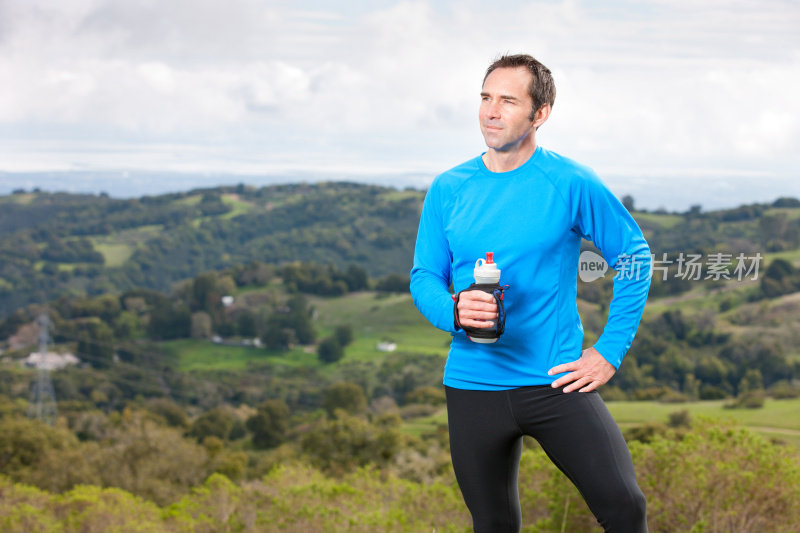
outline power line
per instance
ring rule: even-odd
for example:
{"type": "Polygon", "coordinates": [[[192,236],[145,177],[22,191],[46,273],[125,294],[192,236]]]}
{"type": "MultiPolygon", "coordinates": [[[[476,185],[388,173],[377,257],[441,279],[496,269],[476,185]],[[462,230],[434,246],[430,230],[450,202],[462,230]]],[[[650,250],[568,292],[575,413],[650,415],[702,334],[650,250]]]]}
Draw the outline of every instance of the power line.
{"type": "Polygon", "coordinates": [[[57,406],[54,389],[50,375],[50,368],[47,362],[50,322],[49,316],[45,312],[38,317],[37,322],[39,326],[39,358],[36,363],[37,371],[37,377],[31,389],[31,397],[28,409],[28,417],[40,419],[51,426],[57,417],[57,406]]]}

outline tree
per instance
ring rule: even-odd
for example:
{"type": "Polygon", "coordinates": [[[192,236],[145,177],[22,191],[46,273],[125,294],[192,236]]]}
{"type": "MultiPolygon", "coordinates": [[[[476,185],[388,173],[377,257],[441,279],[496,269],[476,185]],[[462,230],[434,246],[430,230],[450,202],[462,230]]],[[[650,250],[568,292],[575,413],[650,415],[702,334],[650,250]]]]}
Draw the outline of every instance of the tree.
{"type": "Polygon", "coordinates": [[[376,286],[377,291],[385,292],[406,293],[410,291],[409,284],[409,277],[396,274],[390,274],[379,280],[376,286]]]}
{"type": "Polygon", "coordinates": [[[294,330],[283,326],[282,321],[279,317],[276,319],[270,320],[268,325],[261,337],[262,342],[267,349],[276,350],[288,349],[297,342],[294,330]]]}
{"type": "Polygon", "coordinates": [[[329,415],[333,416],[336,410],[340,410],[351,413],[356,413],[363,412],[366,408],[366,398],[361,387],[354,383],[344,382],[339,382],[330,386],[324,391],[323,406],[329,415]]]}
{"type": "Polygon", "coordinates": [[[761,371],[755,367],[747,370],[738,385],[737,390],[738,395],[743,395],[749,392],[763,390],[763,379],[761,371]]]}
{"type": "Polygon", "coordinates": [[[258,334],[258,318],[256,314],[249,310],[244,310],[236,315],[236,329],[239,335],[243,337],[256,337],[258,334]]]}
{"type": "Polygon", "coordinates": [[[332,363],[340,360],[344,355],[344,350],[337,337],[335,336],[329,336],[321,341],[318,347],[318,359],[324,363],[332,363]]]}
{"type": "Polygon", "coordinates": [[[289,325],[295,332],[298,342],[302,344],[310,344],[314,342],[316,335],[311,318],[313,311],[305,297],[301,295],[296,295],[291,298],[287,304],[290,310],[289,317],[289,325]]]}
{"type": "Polygon", "coordinates": [[[773,202],[772,206],[778,208],[793,208],[800,207],[800,202],[797,198],[791,197],[780,197],[774,202],[773,202]]]}
{"type": "Polygon", "coordinates": [[[216,290],[217,280],[217,275],[213,272],[209,272],[198,275],[194,279],[191,286],[191,293],[192,297],[191,304],[192,311],[205,311],[213,315],[220,303],[219,296],[216,290]]]}
{"type": "Polygon", "coordinates": [[[262,341],[268,349],[284,349],[289,347],[295,342],[306,344],[313,343],[316,336],[311,318],[312,311],[306,298],[301,295],[295,295],[290,298],[285,307],[279,308],[272,314],[262,335],[262,341]]]}
{"type": "Polygon", "coordinates": [[[110,367],[113,361],[114,351],[114,337],[113,332],[109,326],[97,318],[91,318],[82,323],[79,335],[79,339],[77,348],[78,356],[89,360],[93,367],[98,368],[106,368],[110,367]]]}
{"type": "Polygon", "coordinates": [[[210,315],[204,311],[198,311],[191,314],[191,338],[207,338],[211,337],[212,331],[212,321],[210,315]]]}
{"type": "Polygon", "coordinates": [[[342,347],[349,345],[353,339],[353,331],[351,326],[347,325],[338,325],[334,331],[334,335],[342,347]]]}
{"type": "Polygon", "coordinates": [[[630,195],[626,195],[622,197],[621,202],[626,209],[630,212],[631,212],[635,211],[634,202],[634,198],[630,195]]]}
{"type": "Polygon", "coordinates": [[[184,409],[172,400],[165,398],[157,398],[150,400],[147,404],[147,408],[150,412],[162,417],[167,424],[172,427],[185,428],[188,424],[187,417],[184,409]]]}
{"type": "Polygon", "coordinates": [[[170,304],[167,305],[154,307],[151,312],[148,327],[148,334],[152,337],[158,339],[166,339],[187,338],[191,336],[192,322],[191,314],[188,308],[182,304],[174,305],[170,304]]]}
{"type": "Polygon", "coordinates": [[[793,292],[800,288],[800,275],[791,262],[781,258],[776,258],[770,262],[761,279],[761,289],[765,296],[772,298],[793,292]]]}
{"type": "Polygon", "coordinates": [[[226,441],[234,425],[234,417],[221,408],[214,408],[199,416],[193,423],[190,431],[190,435],[195,436],[198,442],[202,442],[206,437],[213,436],[226,441]]]}
{"type": "Polygon", "coordinates": [[[249,431],[253,434],[252,439],[254,446],[261,448],[271,448],[279,445],[285,440],[288,427],[288,422],[290,414],[289,408],[285,402],[281,400],[269,400],[258,406],[256,414],[247,419],[246,426],[249,431]]]}
{"type": "Polygon", "coordinates": [[[423,386],[415,389],[407,393],[405,399],[407,404],[412,404],[441,405],[446,403],[445,393],[441,387],[423,386]]]}
{"type": "Polygon", "coordinates": [[[350,264],[347,268],[344,274],[344,279],[348,286],[348,290],[352,292],[366,289],[368,286],[368,277],[365,270],[355,265],[350,264]]]}

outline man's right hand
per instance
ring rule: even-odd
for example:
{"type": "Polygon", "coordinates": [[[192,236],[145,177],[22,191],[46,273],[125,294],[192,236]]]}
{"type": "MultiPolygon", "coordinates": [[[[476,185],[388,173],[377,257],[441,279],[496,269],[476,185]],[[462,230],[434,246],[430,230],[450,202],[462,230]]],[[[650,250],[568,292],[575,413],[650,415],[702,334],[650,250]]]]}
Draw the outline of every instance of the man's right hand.
{"type": "Polygon", "coordinates": [[[457,305],[459,317],[459,320],[462,326],[477,328],[489,328],[494,326],[494,322],[498,317],[498,313],[497,304],[493,295],[479,290],[474,290],[470,291],[461,291],[457,305]]]}

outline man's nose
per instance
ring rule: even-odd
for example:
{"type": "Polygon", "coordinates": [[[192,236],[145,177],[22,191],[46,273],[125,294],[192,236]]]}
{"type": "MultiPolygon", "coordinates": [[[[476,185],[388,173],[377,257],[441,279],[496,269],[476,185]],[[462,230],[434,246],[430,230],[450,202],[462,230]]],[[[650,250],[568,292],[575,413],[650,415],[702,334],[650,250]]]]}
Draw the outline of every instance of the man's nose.
{"type": "Polygon", "coordinates": [[[489,102],[487,109],[487,116],[493,118],[500,118],[500,105],[496,102],[489,102]]]}

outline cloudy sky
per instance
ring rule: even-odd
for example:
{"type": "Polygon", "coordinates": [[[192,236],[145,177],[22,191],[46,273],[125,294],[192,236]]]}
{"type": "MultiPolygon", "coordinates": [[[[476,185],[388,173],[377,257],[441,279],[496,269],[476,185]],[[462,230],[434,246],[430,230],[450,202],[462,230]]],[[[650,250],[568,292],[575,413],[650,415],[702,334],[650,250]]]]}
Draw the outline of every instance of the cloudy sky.
{"type": "MultiPolygon", "coordinates": [[[[71,173],[61,177],[61,188],[130,193],[131,176],[169,172],[200,176],[242,174],[255,185],[266,176],[318,176],[426,187],[435,174],[483,151],[476,114],[483,70],[499,52],[530,52],[553,70],[558,92],[553,114],[537,135],[541,145],[589,164],[620,194],[632,193],[653,208],[660,199],[669,204],[766,201],[783,194],[800,197],[800,4],[793,0],[538,1],[530,2],[425,1],[133,0],[0,0],[0,173],[0,195],[17,186],[51,185],[20,174],[35,171],[109,172],[100,184],[71,173]]],[[[191,177],[169,181],[140,178],[141,194],[191,187],[191,177]]]]}

